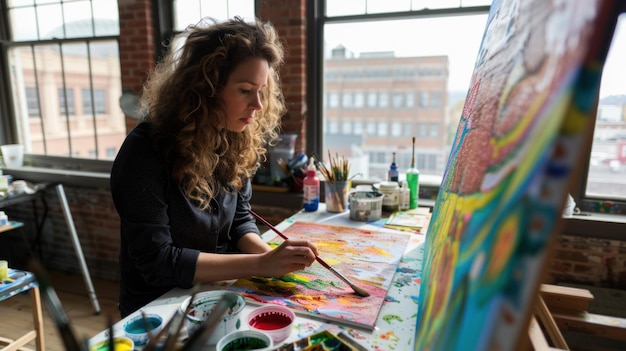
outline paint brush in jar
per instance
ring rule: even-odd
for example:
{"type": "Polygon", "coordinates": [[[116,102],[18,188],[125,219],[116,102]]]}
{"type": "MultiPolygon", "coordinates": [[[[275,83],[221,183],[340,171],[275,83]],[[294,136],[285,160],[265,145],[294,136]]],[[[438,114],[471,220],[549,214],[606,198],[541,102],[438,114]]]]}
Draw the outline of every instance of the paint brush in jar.
{"type": "MultiPolygon", "coordinates": [[[[316,256],[316,259],[319,263],[352,288],[356,294],[362,297],[367,297],[371,295],[368,292],[361,288],[357,286],[346,277],[342,274],[333,268],[333,267],[318,256],[316,256]]],[[[258,220],[268,227],[286,241],[289,238],[276,228],[270,223],[258,214],[250,209],[249,212],[252,215],[258,220]]]]}

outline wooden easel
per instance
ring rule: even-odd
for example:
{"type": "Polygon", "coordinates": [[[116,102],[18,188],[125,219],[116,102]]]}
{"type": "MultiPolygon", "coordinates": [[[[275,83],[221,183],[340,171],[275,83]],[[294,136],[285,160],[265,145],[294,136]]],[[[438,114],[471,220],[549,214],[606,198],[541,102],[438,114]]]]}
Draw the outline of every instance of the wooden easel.
{"type": "Polygon", "coordinates": [[[541,292],[537,298],[534,312],[531,317],[529,329],[530,344],[534,350],[570,350],[554,319],[551,314],[543,298],[541,292]]]}
{"type": "Polygon", "coordinates": [[[626,319],[590,313],[588,311],[589,304],[594,298],[590,290],[546,284],[541,284],[535,309],[530,321],[529,334],[530,344],[534,350],[570,350],[560,330],[569,330],[587,333],[594,336],[600,336],[604,338],[622,341],[626,340],[626,319]]]}

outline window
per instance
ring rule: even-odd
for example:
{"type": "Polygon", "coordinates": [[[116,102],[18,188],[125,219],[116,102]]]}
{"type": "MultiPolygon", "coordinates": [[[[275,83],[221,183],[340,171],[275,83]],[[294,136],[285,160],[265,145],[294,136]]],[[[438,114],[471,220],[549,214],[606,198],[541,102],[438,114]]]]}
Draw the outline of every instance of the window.
{"type": "MultiPolygon", "coordinates": [[[[385,112],[398,104],[395,96],[386,104],[386,93],[412,86],[412,90],[406,91],[404,101],[407,122],[403,122],[401,137],[390,140],[375,138],[363,138],[360,145],[350,144],[353,155],[346,155],[358,159],[352,163],[364,168],[353,171],[363,174],[364,178],[374,180],[385,179],[387,165],[375,165],[371,154],[382,148],[409,150],[411,137],[416,136],[417,152],[422,154],[422,174],[442,176],[467,92],[477,53],[483,35],[491,1],[427,1],[388,2],[325,0],[319,6],[323,50],[318,50],[323,60],[320,77],[351,69],[364,68],[366,78],[359,82],[344,77],[333,82],[348,88],[353,85],[362,87],[363,81],[367,81],[368,91],[362,117],[364,122],[387,118],[397,122],[397,115],[385,112]],[[339,46],[348,54],[336,58],[325,53],[339,46]],[[383,57],[388,61],[386,66],[374,64],[383,57]],[[450,31],[445,28],[459,28],[461,22],[463,31],[450,31]],[[440,61],[419,61],[426,57],[436,58],[440,61]],[[383,67],[394,67],[390,72],[383,67]]],[[[622,66],[626,59],[626,13],[620,18],[604,68],[600,91],[598,111],[592,144],[589,150],[589,168],[575,198],[585,198],[590,211],[615,212],[623,213],[626,200],[626,131],[626,73],[622,66]]],[[[400,170],[407,167],[405,155],[400,151],[397,156],[400,170]]],[[[370,121],[365,126],[366,134],[371,136],[376,129],[370,121]]],[[[327,114],[322,110],[322,120],[334,118],[341,113],[327,114]]],[[[323,139],[319,149],[326,150],[323,139]]],[[[328,83],[322,79],[322,87],[328,83]]],[[[391,125],[391,134],[396,128],[391,125]]]]}
{"type": "MultiPolygon", "coordinates": [[[[346,90],[358,91],[366,84],[365,108],[362,112],[367,137],[357,140],[349,138],[332,138],[332,146],[353,153],[346,155],[356,167],[351,172],[362,174],[365,179],[376,181],[386,179],[388,164],[373,161],[391,158],[391,152],[398,150],[399,169],[409,168],[404,152],[410,154],[412,137],[416,137],[416,149],[422,154],[423,174],[442,177],[444,169],[459,118],[451,107],[462,103],[465,98],[484,31],[491,0],[473,1],[468,6],[466,1],[418,1],[394,2],[325,0],[320,6],[323,37],[318,40],[325,46],[319,53],[323,61],[321,78],[322,90],[339,87],[346,90]],[[382,150],[389,150],[387,157],[372,156],[382,150]],[[346,72],[362,72],[358,76],[346,72]],[[452,32],[449,28],[464,28],[452,32]]],[[[343,115],[341,111],[322,109],[322,119],[337,119],[343,115]]],[[[329,149],[324,143],[330,131],[323,131],[321,150],[329,149]]],[[[354,108],[357,102],[356,98],[350,108],[354,108]]],[[[347,109],[346,103],[339,109],[347,109]]]]}
{"type": "Polygon", "coordinates": [[[105,91],[102,89],[81,89],[82,97],[82,109],[83,114],[106,114],[106,110],[105,91]],[[92,93],[93,95],[93,102],[92,99],[92,93]]]}
{"type": "Polygon", "coordinates": [[[623,63],[626,62],[626,15],[621,14],[603,70],[597,114],[594,131],[584,196],[592,201],[598,199],[611,199],[619,201],[626,201],[626,72],[623,67],[623,63]]]}
{"type": "Polygon", "coordinates": [[[367,106],[370,107],[377,107],[377,101],[378,97],[376,92],[369,92],[367,96],[367,106]]]}
{"type": "Polygon", "coordinates": [[[426,138],[428,135],[428,125],[425,123],[420,123],[418,126],[418,130],[417,137],[420,138],[426,138]]]}
{"type": "Polygon", "coordinates": [[[355,135],[359,135],[359,136],[363,134],[363,125],[362,121],[358,120],[356,121],[354,121],[354,125],[353,134],[355,135]]]}
{"type": "Polygon", "coordinates": [[[342,123],[342,127],[341,132],[344,134],[351,134],[353,133],[352,122],[350,121],[343,121],[342,123]]]}
{"type": "Polygon", "coordinates": [[[366,131],[368,135],[376,135],[376,122],[372,121],[368,121],[366,125],[366,131]]]}
{"type": "Polygon", "coordinates": [[[419,105],[421,108],[425,108],[429,107],[429,92],[427,92],[423,91],[422,93],[421,91],[419,97],[420,95],[419,105]]]}
{"type": "Polygon", "coordinates": [[[339,94],[335,92],[332,92],[328,94],[329,98],[328,99],[328,107],[331,108],[338,108],[339,106],[339,94]]]}
{"type": "Polygon", "coordinates": [[[364,93],[360,92],[356,92],[354,95],[354,107],[357,108],[363,108],[364,104],[364,93]]]}
{"type": "Polygon", "coordinates": [[[15,129],[18,140],[10,140],[24,145],[26,154],[49,156],[78,157],[93,159],[113,159],[106,152],[107,148],[118,148],[126,134],[123,112],[119,109],[107,109],[105,96],[121,97],[121,79],[118,48],[119,24],[117,1],[86,0],[78,1],[47,0],[43,1],[7,1],[7,11],[0,14],[2,22],[8,24],[12,36],[6,42],[6,60],[10,72],[6,77],[12,98],[11,104],[15,116],[10,125],[15,129]],[[106,117],[96,124],[91,115],[93,110],[106,117]],[[94,88],[100,81],[105,88],[94,88]]]}
{"type": "Polygon", "coordinates": [[[392,105],[394,109],[396,109],[403,108],[404,106],[404,101],[403,103],[404,95],[405,94],[398,92],[397,92],[392,95],[392,105]]]}
{"type": "Polygon", "coordinates": [[[343,92],[342,95],[342,107],[345,108],[352,108],[352,94],[349,92],[343,92]]]}
{"type": "Polygon", "coordinates": [[[382,92],[379,94],[378,107],[381,108],[386,108],[388,105],[389,100],[388,93],[384,92],[382,92]]]}
{"type": "Polygon", "coordinates": [[[219,21],[231,18],[237,15],[246,20],[253,20],[255,16],[255,0],[223,0],[219,1],[213,0],[209,1],[203,0],[173,0],[174,16],[174,26],[175,30],[180,31],[184,30],[188,25],[198,23],[200,18],[210,17],[219,21]]]}
{"type": "Polygon", "coordinates": [[[429,137],[434,138],[435,138],[439,136],[439,124],[437,123],[432,123],[430,124],[429,137]]]}
{"type": "Polygon", "coordinates": [[[377,127],[378,131],[377,135],[382,137],[383,136],[387,136],[388,132],[388,123],[385,121],[380,121],[377,123],[377,127]]]}
{"type": "Polygon", "coordinates": [[[405,94],[406,107],[409,108],[413,108],[414,106],[414,93],[412,92],[410,92],[405,94]]]}
{"type": "Polygon", "coordinates": [[[59,110],[61,116],[75,116],[75,110],[74,93],[73,89],[58,89],[59,103],[59,110]]]}
{"type": "Polygon", "coordinates": [[[391,135],[395,137],[397,137],[402,135],[402,123],[395,121],[393,121],[391,127],[391,135]]]}
{"type": "Polygon", "coordinates": [[[26,87],[25,90],[26,100],[28,112],[28,117],[40,117],[39,98],[37,88],[30,87],[26,87]]]}

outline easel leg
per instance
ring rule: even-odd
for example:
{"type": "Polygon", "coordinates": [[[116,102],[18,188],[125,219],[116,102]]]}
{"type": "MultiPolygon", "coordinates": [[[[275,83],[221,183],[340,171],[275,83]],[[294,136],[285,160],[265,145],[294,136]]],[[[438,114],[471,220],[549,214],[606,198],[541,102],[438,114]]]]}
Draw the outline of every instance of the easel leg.
{"type": "Polygon", "coordinates": [[[570,350],[567,344],[551,314],[541,295],[539,295],[536,302],[535,309],[535,314],[543,327],[544,327],[549,338],[557,349],[564,350],[570,350]]]}
{"type": "Polygon", "coordinates": [[[97,315],[100,313],[100,308],[96,294],[90,276],[78,237],[73,220],[65,194],[64,189],[62,184],[56,185],[56,189],[65,217],[66,223],[72,239],[74,249],[78,259],[88,292],[90,299],[97,315]]]}

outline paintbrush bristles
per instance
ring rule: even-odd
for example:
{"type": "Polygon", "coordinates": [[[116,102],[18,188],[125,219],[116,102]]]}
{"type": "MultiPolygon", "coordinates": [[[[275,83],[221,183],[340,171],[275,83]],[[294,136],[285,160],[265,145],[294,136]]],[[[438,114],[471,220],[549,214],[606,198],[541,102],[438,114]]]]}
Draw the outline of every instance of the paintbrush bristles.
{"type": "Polygon", "coordinates": [[[347,181],[349,178],[349,174],[350,168],[348,159],[337,155],[333,158],[331,155],[330,151],[328,151],[328,158],[329,156],[328,167],[316,157],[315,165],[322,175],[326,181],[333,184],[337,182],[343,181],[347,181]]]}

